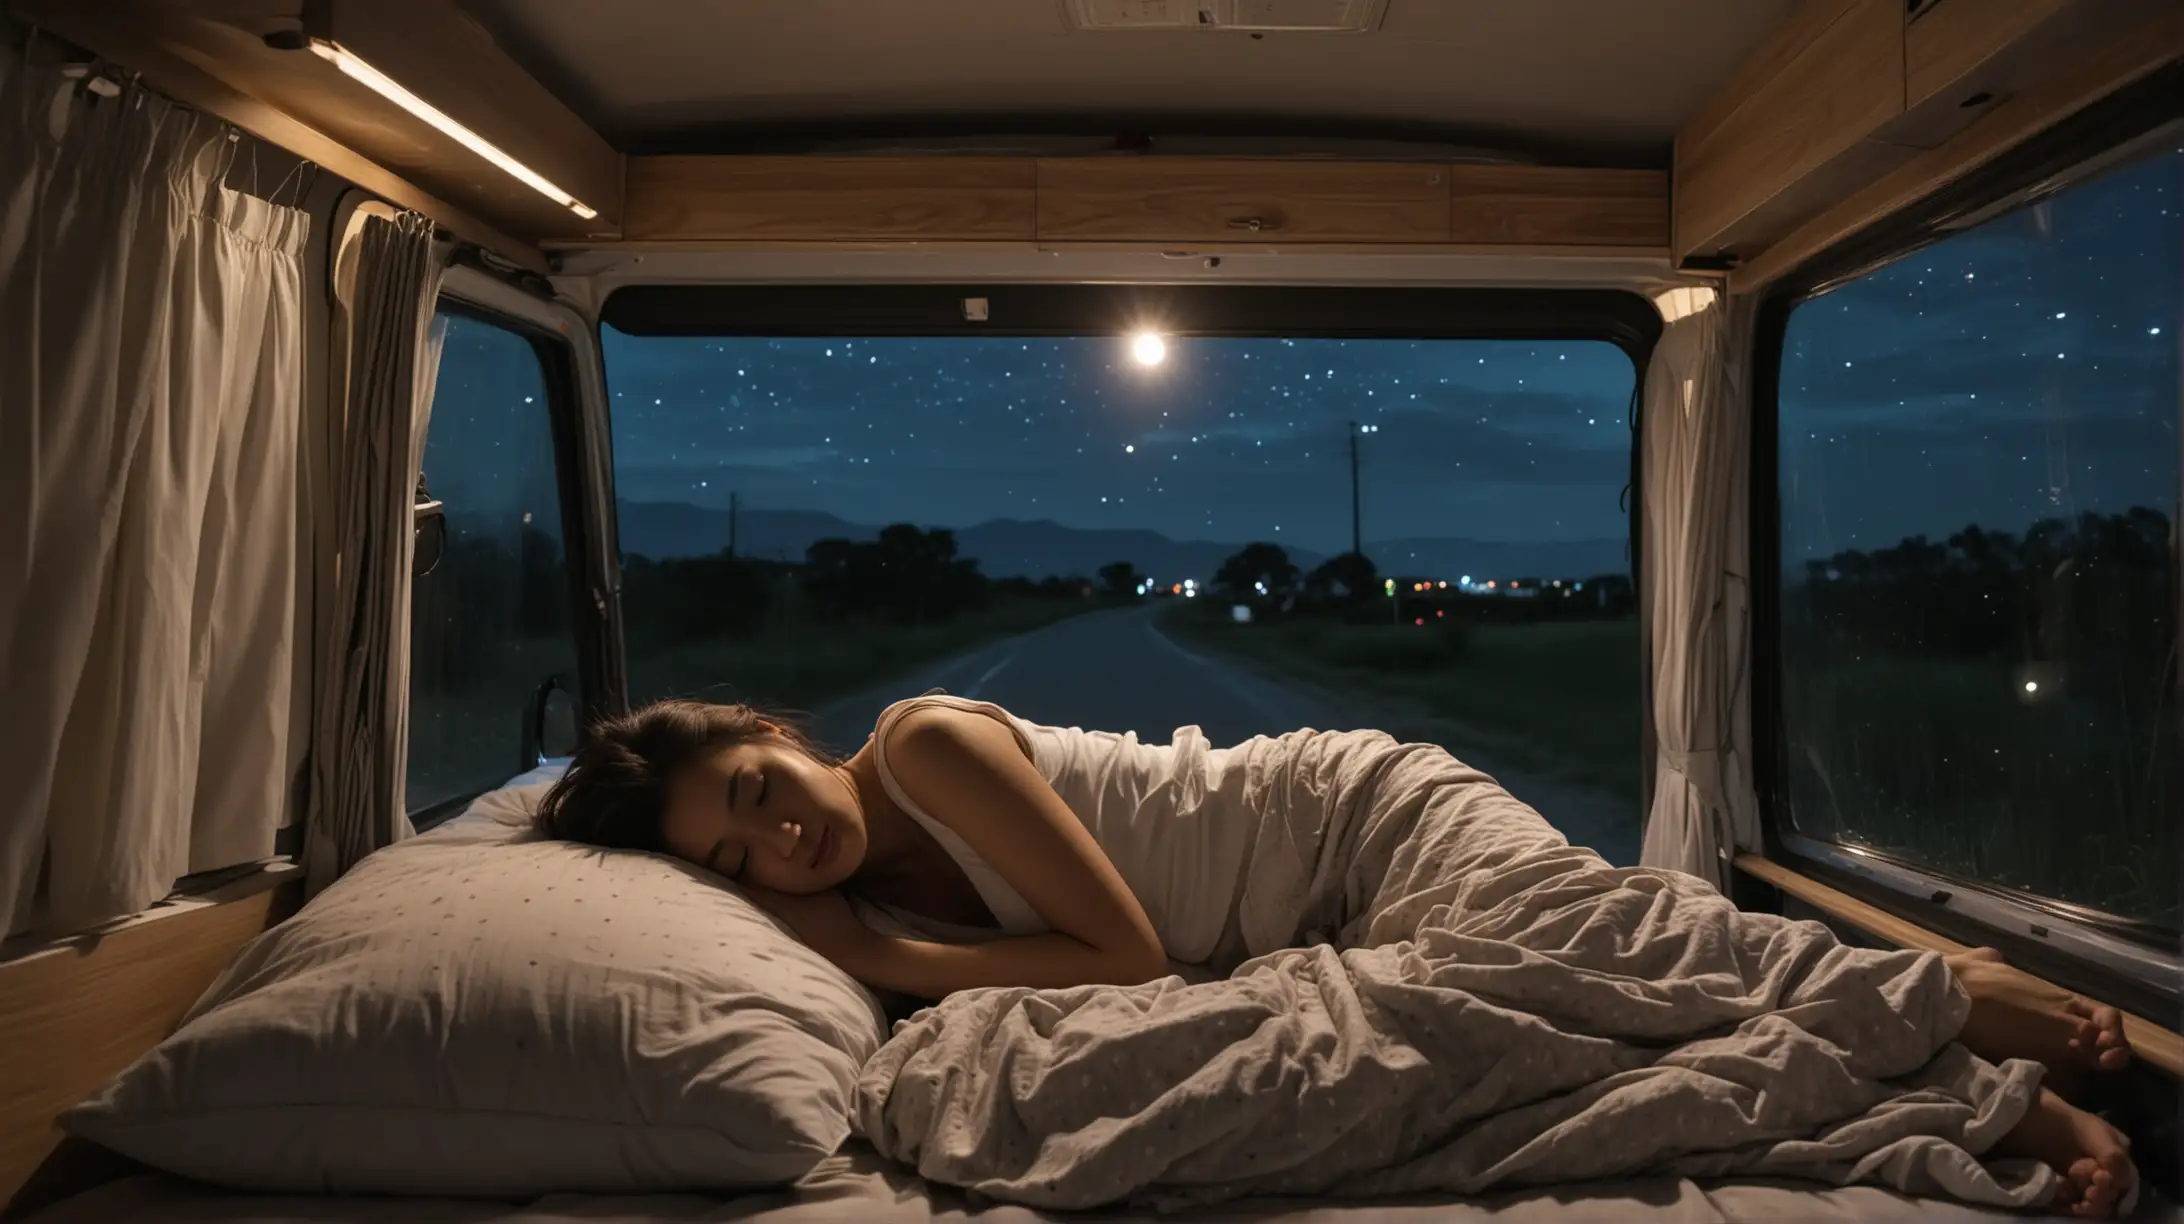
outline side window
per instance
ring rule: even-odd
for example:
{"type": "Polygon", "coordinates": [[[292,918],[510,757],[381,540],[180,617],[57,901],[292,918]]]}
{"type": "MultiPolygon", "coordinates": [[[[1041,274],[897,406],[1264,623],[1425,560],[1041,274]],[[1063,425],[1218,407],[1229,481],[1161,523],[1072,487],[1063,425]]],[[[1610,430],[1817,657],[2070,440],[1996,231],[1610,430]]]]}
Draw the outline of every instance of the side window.
{"type": "Polygon", "coordinates": [[[2159,151],[1952,236],[1795,307],[1787,321],[1779,387],[1781,810],[1803,835],[1877,850],[1945,875],[2006,887],[2174,930],[2184,793],[2178,698],[2179,321],[2184,242],[2184,156],[2172,137],[2159,151]]]}
{"type": "Polygon", "coordinates": [[[423,461],[419,502],[439,502],[445,531],[441,540],[422,530],[413,589],[407,806],[413,813],[496,786],[521,770],[527,710],[547,680],[573,691],[577,673],[554,441],[544,366],[532,341],[501,325],[443,309],[435,321],[443,339],[423,461]]]}

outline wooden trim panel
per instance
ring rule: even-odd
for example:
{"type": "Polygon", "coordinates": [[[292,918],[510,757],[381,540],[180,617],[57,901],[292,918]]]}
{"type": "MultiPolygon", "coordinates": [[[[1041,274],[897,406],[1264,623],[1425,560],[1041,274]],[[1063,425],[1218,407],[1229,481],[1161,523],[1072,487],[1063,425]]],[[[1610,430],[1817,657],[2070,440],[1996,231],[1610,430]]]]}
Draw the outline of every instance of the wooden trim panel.
{"type": "MultiPolygon", "coordinates": [[[[1736,868],[1847,923],[1900,947],[1950,954],[1965,951],[1968,945],[1960,944],[1754,853],[1739,853],[1732,862],[1736,868]]],[[[2123,1013],[2125,1034],[2138,1059],[2174,1078],[2184,1078],[2184,1036],[2135,1014],[2123,1013]]]]}
{"type": "Polygon", "coordinates": [[[709,241],[1031,241],[1036,233],[1036,169],[1032,159],[957,157],[749,157],[672,155],[635,157],[628,160],[623,237],[628,240],[709,241]]]}
{"type": "MultiPolygon", "coordinates": [[[[165,1038],[244,944],[291,912],[300,900],[300,882],[268,888],[261,879],[250,894],[148,915],[109,934],[81,937],[0,965],[0,1111],[0,1204],[11,1200],[64,1138],[54,1119],[165,1038]]],[[[232,888],[238,893],[253,885],[245,881],[232,888]]]]}

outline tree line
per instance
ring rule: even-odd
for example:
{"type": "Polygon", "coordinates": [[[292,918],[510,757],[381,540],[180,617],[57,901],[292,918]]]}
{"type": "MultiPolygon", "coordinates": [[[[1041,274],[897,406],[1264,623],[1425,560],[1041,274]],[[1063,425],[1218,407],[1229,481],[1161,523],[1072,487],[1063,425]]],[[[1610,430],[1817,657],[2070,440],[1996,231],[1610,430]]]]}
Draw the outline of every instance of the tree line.
{"type": "Polygon", "coordinates": [[[2085,513],[2072,520],[2045,518],[2018,534],[1969,526],[1939,541],[1920,534],[1872,551],[1848,550],[1802,563],[1784,583],[1784,629],[1873,654],[2023,661],[2092,652],[2162,667],[2175,641],[2178,596],[2176,546],[2169,517],[2154,508],[2134,507],[2116,515],[2085,513]]]}
{"type": "MultiPolygon", "coordinates": [[[[663,559],[631,554],[622,560],[622,607],[626,632],[632,638],[670,642],[755,633],[773,616],[868,620],[903,626],[931,625],[986,608],[998,597],[1134,600],[1147,579],[1132,561],[1118,560],[1100,568],[1096,576],[992,577],[981,572],[977,559],[960,555],[954,532],[902,523],[885,527],[873,539],[826,538],[811,543],[800,562],[774,561],[722,553],[663,559]]],[[[459,531],[448,539],[439,566],[416,585],[412,651],[415,664],[453,684],[489,671],[506,641],[567,636],[573,591],[558,538],[524,524],[510,529],[459,531]]],[[[1348,551],[1304,571],[1278,544],[1249,542],[1218,565],[1204,593],[1271,611],[1278,609],[1375,617],[1387,616],[1382,574],[1370,557],[1348,551]]],[[[1627,612],[1627,596],[1617,600],[1611,614],[1627,612]]],[[[1618,575],[1603,582],[1629,584],[1618,575]]]]}

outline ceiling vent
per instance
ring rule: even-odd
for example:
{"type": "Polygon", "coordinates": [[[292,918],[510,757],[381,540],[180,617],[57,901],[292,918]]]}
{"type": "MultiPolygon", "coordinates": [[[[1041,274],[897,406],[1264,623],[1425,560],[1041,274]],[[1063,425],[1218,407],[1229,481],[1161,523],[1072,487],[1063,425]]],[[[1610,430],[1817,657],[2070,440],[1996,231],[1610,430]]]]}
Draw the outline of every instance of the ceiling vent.
{"type": "Polygon", "coordinates": [[[1388,0],[1064,0],[1065,15],[1071,28],[1089,31],[1220,31],[1254,33],[1283,32],[1358,33],[1378,30],[1384,17],[1388,0]]]}

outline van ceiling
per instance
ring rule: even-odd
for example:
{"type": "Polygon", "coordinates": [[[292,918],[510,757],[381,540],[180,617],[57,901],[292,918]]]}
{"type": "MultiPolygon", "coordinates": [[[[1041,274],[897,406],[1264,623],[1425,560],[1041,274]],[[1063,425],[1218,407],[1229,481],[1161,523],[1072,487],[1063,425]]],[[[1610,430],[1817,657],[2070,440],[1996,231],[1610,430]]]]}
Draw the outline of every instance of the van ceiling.
{"type": "Polygon", "coordinates": [[[608,138],[630,152],[803,150],[863,143],[971,143],[1027,149],[1039,138],[1153,137],[1156,147],[1186,149],[1175,137],[1245,138],[1239,150],[1301,151],[1335,142],[1422,142],[1527,158],[1665,167],[1674,130],[1762,39],[1794,0],[1390,0],[1382,28],[1372,33],[1270,33],[1071,30],[1062,0],[777,0],[773,3],[634,0],[579,5],[560,0],[463,0],[506,50],[608,138]]]}

